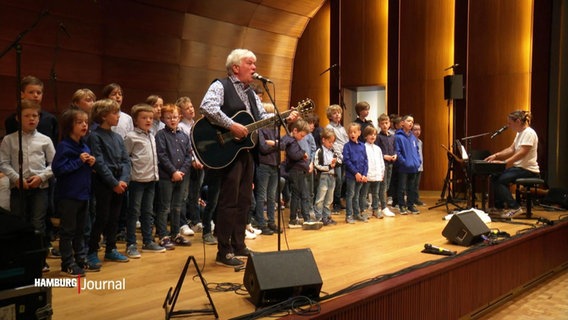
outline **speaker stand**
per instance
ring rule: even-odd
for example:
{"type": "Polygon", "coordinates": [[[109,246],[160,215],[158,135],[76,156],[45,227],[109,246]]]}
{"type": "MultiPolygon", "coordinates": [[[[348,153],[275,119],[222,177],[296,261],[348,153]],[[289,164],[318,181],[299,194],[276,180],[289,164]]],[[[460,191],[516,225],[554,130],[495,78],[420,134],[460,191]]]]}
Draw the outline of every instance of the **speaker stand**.
{"type": "Polygon", "coordinates": [[[165,316],[166,320],[168,320],[173,317],[177,317],[185,315],[198,314],[213,314],[217,320],[219,317],[213,302],[210,295],[206,284],[199,269],[194,256],[189,256],[185,264],[182,272],[174,290],[171,286],[169,289],[163,304],[163,307],[165,311],[165,316]],[[174,309],[186,275],[191,262],[192,262],[198,275],[200,279],[204,290],[211,305],[211,309],[180,310],[176,311],[174,309]]]}

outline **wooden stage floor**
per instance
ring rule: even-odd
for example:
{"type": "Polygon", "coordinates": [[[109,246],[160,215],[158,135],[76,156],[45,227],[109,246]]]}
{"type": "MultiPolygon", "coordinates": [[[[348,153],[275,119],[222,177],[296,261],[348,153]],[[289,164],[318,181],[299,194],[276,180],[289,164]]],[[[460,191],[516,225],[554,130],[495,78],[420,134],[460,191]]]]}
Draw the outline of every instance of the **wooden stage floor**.
{"type": "MultiPolygon", "coordinates": [[[[191,238],[193,245],[189,247],[180,247],[165,253],[142,253],[142,259],[132,259],[127,263],[104,262],[101,272],[87,274],[86,279],[99,283],[105,281],[124,281],[124,290],[83,290],[79,294],[77,288],[53,288],[53,320],[79,318],[88,319],[164,319],[162,304],[170,287],[175,287],[188,256],[194,256],[210,289],[211,298],[222,320],[253,312],[255,308],[248,298],[248,294],[244,289],[235,291],[233,287],[242,284],[244,271],[236,272],[231,268],[215,265],[216,246],[203,245],[200,233],[191,238]]],[[[344,221],[344,212],[333,217],[339,224],[316,230],[288,229],[281,236],[281,250],[310,248],[314,256],[323,281],[322,295],[334,293],[353,284],[382,275],[393,273],[405,268],[428,261],[440,259],[444,256],[421,253],[425,243],[431,244],[460,252],[468,248],[450,244],[441,234],[447,222],[443,218],[447,213],[444,206],[428,210],[439,199],[439,192],[422,192],[421,196],[427,206],[420,207],[420,215],[407,215],[381,219],[371,218],[368,223],[359,222],[348,226],[344,221]]],[[[175,310],[208,308],[208,299],[192,265],[184,282],[175,310]]],[[[255,252],[278,251],[277,234],[270,236],[259,236],[254,240],[247,240],[247,246],[255,252]]],[[[514,235],[518,231],[533,226],[537,220],[515,220],[516,224],[501,222],[492,222],[488,226],[514,235]]],[[[548,212],[536,210],[532,215],[554,220],[566,212],[548,212]]],[[[59,260],[48,259],[53,270],[45,276],[59,279],[59,260]]],[[[192,316],[191,319],[212,319],[212,316],[192,316]]],[[[124,252],[125,244],[119,244],[119,250],[124,252]]],[[[302,272],[301,264],[294,272],[302,272]]],[[[285,209],[284,217],[287,222],[288,213],[285,209]]],[[[273,270],[276,274],[282,270],[273,270]]]]}

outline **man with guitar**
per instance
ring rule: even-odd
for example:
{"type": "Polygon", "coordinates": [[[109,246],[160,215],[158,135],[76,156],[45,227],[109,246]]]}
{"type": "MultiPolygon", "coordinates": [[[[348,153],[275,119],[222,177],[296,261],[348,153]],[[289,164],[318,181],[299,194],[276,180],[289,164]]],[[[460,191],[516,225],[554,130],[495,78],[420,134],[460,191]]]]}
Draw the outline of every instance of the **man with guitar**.
{"type": "MultiPolygon", "coordinates": [[[[218,251],[215,263],[229,267],[239,267],[245,263],[236,256],[247,256],[250,252],[244,242],[247,217],[251,203],[254,168],[252,148],[239,148],[230,163],[224,166],[210,167],[211,174],[218,179],[222,179],[217,207],[217,215],[215,229],[218,240],[218,251]]],[[[231,118],[241,111],[245,111],[257,121],[272,117],[266,113],[259,98],[250,87],[256,70],[256,57],[254,53],[246,49],[235,49],[227,56],[226,65],[228,77],[213,81],[206,93],[200,107],[201,112],[211,124],[219,128],[214,134],[218,137],[210,137],[222,142],[225,140],[219,132],[224,129],[231,140],[238,142],[248,140],[251,133],[246,126],[238,122],[237,117],[231,118]]],[[[298,116],[298,112],[292,112],[287,121],[295,121],[298,116]]],[[[199,138],[194,127],[193,139],[199,138]]],[[[206,166],[208,161],[202,161],[206,166]]]]}

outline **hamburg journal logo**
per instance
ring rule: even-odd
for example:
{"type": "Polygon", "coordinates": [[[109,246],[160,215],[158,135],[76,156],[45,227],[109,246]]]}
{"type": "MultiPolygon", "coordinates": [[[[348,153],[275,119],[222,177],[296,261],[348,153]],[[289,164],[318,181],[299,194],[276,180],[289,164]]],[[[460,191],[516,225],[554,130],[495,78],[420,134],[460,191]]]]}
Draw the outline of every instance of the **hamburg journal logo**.
{"type": "Polygon", "coordinates": [[[78,294],[84,291],[98,291],[103,290],[107,291],[110,290],[115,291],[126,290],[126,282],[125,278],[114,280],[88,280],[84,277],[78,277],[76,278],[36,278],[34,281],[34,286],[37,287],[66,288],[76,288],[78,294]]]}

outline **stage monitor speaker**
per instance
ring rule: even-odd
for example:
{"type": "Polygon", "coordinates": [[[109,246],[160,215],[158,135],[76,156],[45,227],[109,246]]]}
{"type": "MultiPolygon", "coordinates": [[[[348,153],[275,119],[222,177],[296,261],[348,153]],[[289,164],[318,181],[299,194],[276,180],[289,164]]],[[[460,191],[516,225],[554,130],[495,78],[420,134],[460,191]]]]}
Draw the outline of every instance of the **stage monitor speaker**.
{"type": "Polygon", "coordinates": [[[463,99],[463,75],[459,74],[454,75],[448,75],[444,77],[444,99],[447,100],[463,99]]]}
{"type": "Polygon", "coordinates": [[[310,249],[299,249],[295,250],[257,253],[251,253],[248,259],[243,280],[244,285],[250,294],[252,303],[257,307],[261,306],[274,304],[296,296],[305,296],[318,301],[321,288],[323,283],[312,253],[310,249]]]}
{"type": "Polygon", "coordinates": [[[452,243],[465,246],[469,246],[478,242],[482,241],[482,235],[488,234],[490,230],[487,226],[475,212],[470,210],[465,212],[453,215],[442,232],[442,235],[448,239],[452,243]]]}

